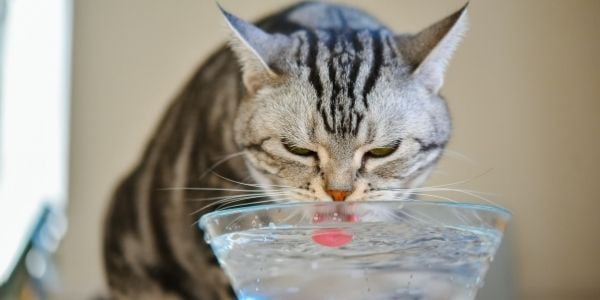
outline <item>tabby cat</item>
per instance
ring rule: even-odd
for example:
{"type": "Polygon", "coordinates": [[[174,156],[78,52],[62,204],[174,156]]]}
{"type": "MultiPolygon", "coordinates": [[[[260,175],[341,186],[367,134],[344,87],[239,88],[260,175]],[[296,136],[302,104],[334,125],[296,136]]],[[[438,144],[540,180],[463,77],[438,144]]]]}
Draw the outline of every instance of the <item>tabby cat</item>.
{"type": "Polygon", "coordinates": [[[234,205],[272,201],[358,201],[404,199],[410,196],[410,189],[421,185],[435,166],[450,136],[451,124],[446,102],[439,93],[447,63],[466,28],[466,6],[417,34],[396,34],[374,18],[355,8],[319,2],[302,2],[265,18],[254,26],[222,10],[232,33],[230,47],[223,47],[214,53],[195,74],[169,107],[136,167],[122,182],[116,191],[107,215],[104,239],[104,263],[112,298],[121,299],[230,299],[235,297],[224,274],[203,239],[203,234],[194,224],[199,215],[224,204],[234,205]]]}

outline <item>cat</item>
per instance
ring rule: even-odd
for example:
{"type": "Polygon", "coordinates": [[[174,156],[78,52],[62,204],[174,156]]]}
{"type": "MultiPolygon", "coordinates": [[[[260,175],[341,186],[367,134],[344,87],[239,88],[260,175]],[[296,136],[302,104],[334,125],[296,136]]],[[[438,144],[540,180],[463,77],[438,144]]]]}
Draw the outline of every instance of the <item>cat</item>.
{"type": "Polygon", "coordinates": [[[431,172],[442,154],[451,132],[451,122],[446,102],[440,93],[447,63],[466,29],[466,6],[416,34],[395,34],[375,18],[356,8],[320,2],[301,2],[263,19],[254,25],[222,10],[223,15],[232,33],[229,45],[224,46],[207,59],[168,108],[137,165],[116,189],[105,221],[104,240],[104,265],[112,297],[116,299],[234,299],[235,295],[195,223],[199,216],[221,205],[297,201],[359,201],[405,199],[411,195],[410,189],[420,186],[431,172]]]}

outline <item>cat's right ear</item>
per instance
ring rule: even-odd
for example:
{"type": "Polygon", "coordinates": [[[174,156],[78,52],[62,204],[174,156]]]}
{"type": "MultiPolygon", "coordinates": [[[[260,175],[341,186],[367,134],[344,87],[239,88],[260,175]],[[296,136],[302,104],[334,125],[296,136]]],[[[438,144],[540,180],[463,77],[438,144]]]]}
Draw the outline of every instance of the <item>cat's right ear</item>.
{"type": "Polygon", "coordinates": [[[219,8],[233,33],[230,43],[231,47],[241,64],[243,75],[243,82],[250,94],[254,93],[263,86],[273,82],[281,76],[283,63],[282,62],[283,52],[290,48],[291,42],[289,38],[280,34],[269,34],[256,26],[245,21],[227,12],[218,4],[219,8]]]}
{"type": "Polygon", "coordinates": [[[438,93],[443,84],[445,70],[449,60],[461,39],[467,29],[467,3],[459,10],[445,18],[433,24],[415,35],[401,35],[396,37],[397,45],[404,59],[412,68],[412,76],[423,83],[434,93],[438,93]]]}

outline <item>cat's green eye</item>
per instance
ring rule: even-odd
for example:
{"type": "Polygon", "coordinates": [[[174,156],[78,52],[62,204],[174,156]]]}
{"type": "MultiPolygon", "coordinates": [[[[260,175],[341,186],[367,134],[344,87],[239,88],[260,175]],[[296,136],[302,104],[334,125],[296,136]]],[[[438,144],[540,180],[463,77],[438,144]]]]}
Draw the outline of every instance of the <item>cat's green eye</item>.
{"type": "Polygon", "coordinates": [[[303,156],[310,156],[315,154],[315,152],[311,150],[304,148],[297,147],[284,142],[283,143],[284,147],[290,152],[296,155],[303,156]]]}
{"type": "Polygon", "coordinates": [[[366,153],[369,155],[369,156],[379,158],[388,156],[392,154],[397,148],[397,146],[390,146],[386,147],[383,147],[371,149],[371,150],[366,153]]]}

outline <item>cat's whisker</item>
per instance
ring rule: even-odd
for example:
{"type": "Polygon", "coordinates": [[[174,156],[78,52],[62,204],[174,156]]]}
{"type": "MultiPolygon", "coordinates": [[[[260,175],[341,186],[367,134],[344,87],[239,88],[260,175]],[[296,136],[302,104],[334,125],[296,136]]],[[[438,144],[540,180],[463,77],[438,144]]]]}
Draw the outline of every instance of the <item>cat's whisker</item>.
{"type": "Polygon", "coordinates": [[[251,196],[266,196],[284,194],[284,192],[275,192],[271,193],[257,192],[252,192],[254,193],[249,193],[237,195],[217,196],[213,197],[199,198],[189,199],[186,201],[194,202],[205,201],[216,200],[232,198],[237,198],[251,196]]]}
{"type": "MultiPolygon", "coordinates": [[[[214,197],[193,199],[187,201],[202,201],[217,200],[206,205],[196,210],[189,215],[193,216],[209,208],[214,206],[218,206],[217,209],[228,204],[238,202],[245,201],[253,199],[262,198],[268,198],[272,201],[273,197],[282,196],[288,194],[289,192],[284,190],[280,190],[275,192],[255,192],[247,194],[239,195],[235,195],[214,197]]],[[[254,203],[246,203],[243,205],[251,205],[254,203]]]]}
{"type": "MultiPolygon", "coordinates": [[[[264,200],[267,201],[273,199],[276,197],[286,196],[287,194],[286,192],[282,192],[280,193],[275,193],[265,194],[260,197],[255,197],[240,199],[231,199],[231,201],[227,201],[220,204],[216,209],[217,210],[221,209],[223,207],[228,205],[232,203],[250,200],[255,199],[268,198],[264,200]]],[[[248,203],[244,203],[244,205],[251,205],[255,203],[253,202],[246,202],[248,203]]]]}
{"type": "Polygon", "coordinates": [[[490,193],[486,193],[474,191],[458,189],[438,189],[436,190],[430,190],[433,191],[444,191],[460,193],[468,195],[474,197],[478,199],[494,205],[498,205],[498,204],[491,200],[485,197],[481,196],[481,194],[486,194],[490,195],[490,193]]]}
{"type": "Polygon", "coordinates": [[[494,205],[498,205],[495,202],[481,195],[495,195],[491,193],[480,192],[464,189],[442,188],[414,188],[412,189],[388,189],[391,191],[403,191],[415,193],[422,192],[451,192],[460,193],[474,197],[478,199],[494,205]]]}
{"type": "Polygon", "coordinates": [[[471,190],[465,189],[443,188],[429,188],[425,187],[421,188],[417,187],[418,188],[397,189],[386,189],[386,191],[409,191],[407,192],[414,191],[436,192],[438,191],[445,192],[451,192],[470,193],[480,195],[487,195],[492,196],[496,195],[494,193],[490,193],[471,190]]]}
{"type": "Polygon", "coordinates": [[[230,209],[243,206],[248,206],[265,203],[282,202],[285,200],[289,200],[290,199],[286,197],[284,198],[280,198],[264,200],[247,203],[233,205],[229,206],[225,206],[220,209],[230,209]]]}
{"type": "MultiPolygon", "coordinates": [[[[483,196],[485,195],[489,196],[493,196],[496,194],[482,192],[471,190],[466,189],[452,188],[454,186],[467,183],[485,175],[492,171],[494,169],[489,169],[484,172],[475,176],[462,180],[445,184],[427,186],[410,188],[382,188],[377,190],[381,191],[400,192],[411,193],[416,195],[420,192],[424,195],[428,195],[439,199],[450,200],[450,198],[422,193],[423,192],[452,192],[465,194],[475,198],[482,201],[495,205],[497,205],[495,202],[483,196]]],[[[451,200],[455,202],[457,201],[451,200]]]]}
{"type": "Polygon", "coordinates": [[[282,185],[274,185],[268,184],[270,185],[260,184],[254,184],[237,181],[223,176],[213,171],[213,174],[222,179],[230,182],[233,183],[240,185],[252,187],[257,187],[261,188],[268,187],[289,188],[293,188],[292,186],[282,185]]]}
{"type": "Polygon", "coordinates": [[[414,190],[431,191],[440,191],[459,192],[467,192],[475,194],[482,195],[495,196],[496,194],[494,193],[478,191],[466,189],[445,188],[417,188],[414,190]]]}
{"type": "Polygon", "coordinates": [[[212,165],[199,176],[198,180],[199,180],[203,179],[206,175],[213,171],[217,167],[231,159],[244,155],[244,151],[240,151],[238,152],[227,155],[223,158],[219,160],[212,165]]]}
{"type": "Polygon", "coordinates": [[[407,197],[408,195],[409,199],[396,195],[387,195],[383,193],[378,195],[378,194],[373,195],[372,198],[374,197],[378,197],[382,199],[383,200],[395,200],[406,201],[419,200],[417,199],[410,199],[410,196],[414,195],[418,196],[420,195],[433,197],[435,199],[441,199],[453,202],[457,202],[453,200],[452,199],[437,195],[433,194],[422,193],[418,192],[410,191],[407,189],[408,190],[404,190],[405,194],[402,195],[407,197]]]}
{"type": "Polygon", "coordinates": [[[242,197],[240,197],[236,198],[236,196],[226,197],[220,200],[212,202],[200,208],[189,214],[191,216],[195,215],[210,207],[218,205],[229,202],[233,202],[249,200],[251,199],[268,197],[268,194],[255,194],[257,195],[253,195],[242,197]]]}
{"type": "Polygon", "coordinates": [[[478,165],[478,162],[459,152],[455,150],[446,148],[444,151],[445,156],[462,160],[474,166],[478,165]]]}
{"type": "Polygon", "coordinates": [[[455,200],[444,196],[433,194],[419,192],[415,192],[411,195],[422,196],[430,197],[433,199],[423,199],[421,200],[430,201],[434,201],[443,200],[454,203],[458,203],[459,202],[455,200]]]}
{"type": "Polygon", "coordinates": [[[458,181],[445,184],[430,186],[424,186],[424,188],[439,187],[445,187],[452,186],[456,185],[463,184],[470,182],[476,179],[486,175],[492,171],[493,171],[493,168],[491,168],[479,174],[463,180],[458,181]]]}
{"type": "MultiPolygon", "coordinates": [[[[418,186],[419,189],[430,188],[441,188],[453,186],[467,183],[486,175],[492,171],[493,171],[493,168],[491,168],[479,174],[466,179],[453,182],[444,184],[419,187],[418,186]]],[[[380,190],[407,190],[416,189],[418,188],[383,188],[380,190]]]]}
{"type": "Polygon", "coordinates": [[[196,191],[220,191],[239,192],[245,192],[260,191],[264,191],[264,189],[243,189],[221,188],[199,187],[173,187],[169,188],[162,188],[157,190],[160,191],[175,191],[179,190],[196,191]]]}
{"type": "MultiPolygon", "coordinates": [[[[206,205],[205,205],[198,209],[188,214],[191,216],[193,216],[203,211],[208,208],[230,201],[232,201],[233,200],[230,198],[225,198],[220,200],[212,202],[206,205]]],[[[250,197],[252,196],[248,196],[248,199],[264,197],[261,195],[250,197]]],[[[234,199],[233,201],[240,201],[245,200],[241,198],[239,199],[234,199]]]]}

